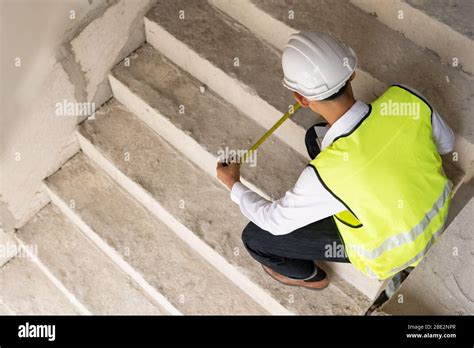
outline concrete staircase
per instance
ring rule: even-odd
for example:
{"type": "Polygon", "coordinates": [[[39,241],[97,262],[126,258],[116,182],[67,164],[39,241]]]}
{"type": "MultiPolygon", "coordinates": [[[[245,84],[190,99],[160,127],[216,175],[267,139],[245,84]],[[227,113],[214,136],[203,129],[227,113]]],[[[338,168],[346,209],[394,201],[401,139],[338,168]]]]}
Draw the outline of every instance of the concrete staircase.
{"type": "MultiPolygon", "coordinates": [[[[114,97],[91,118],[80,125],[77,134],[82,150],[44,182],[52,202],[15,235],[18,242],[26,252],[32,246],[37,246],[37,258],[30,250],[31,258],[16,257],[0,269],[0,313],[147,314],[364,314],[387,284],[366,278],[348,264],[324,264],[331,278],[331,286],[318,292],[283,286],[269,278],[246,252],[240,240],[240,234],[247,222],[235,204],[230,201],[228,191],[214,179],[218,153],[226,147],[245,150],[293,104],[290,93],[281,86],[280,52],[288,35],[298,29],[324,30],[352,45],[359,56],[360,65],[355,82],[355,94],[369,103],[391,83],[405,83],[419,90],[431,101],[455,131],[457,157],[446,163],[446,172],[457,188],[472,176],[473,137],[472,130],[472,77],[468,71],[446,65],[438,56],[420,46],[421,42],[399,33],[349,2],[250,0],[171,1],[160,0],[144,19],[147,43],[113,69],[109,77],[114,97]]],[[[257,167],[243,166],[242,180],[266,198],[276,199],[290,188],[308,161],[304,143],[304,130],[318,120],[303,109],[261,147],[257,167]]],[[[474,47],[470,37],[467,49],[474,47]]]]}
{"type": "Polygon", "coordinates": [[[471,254],[474,249],[474,238],[472,231],[474,204],[473,197],[460,213],[448,227],[445,232],[430,252],[411,273],[395,294],[382,306],[381,311],[387,314],[406,315],[416,314],[431,315],[471,315],[474,311],[474,280],[472,276],[472,270],[474,266],[474,259],[471,254]]]}

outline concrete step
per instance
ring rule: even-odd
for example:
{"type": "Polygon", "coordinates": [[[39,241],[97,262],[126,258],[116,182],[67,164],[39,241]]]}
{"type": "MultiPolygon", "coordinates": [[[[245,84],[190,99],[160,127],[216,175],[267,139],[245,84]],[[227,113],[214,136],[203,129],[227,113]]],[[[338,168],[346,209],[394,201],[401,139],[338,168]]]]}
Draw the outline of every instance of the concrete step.
{"type": "Polygon", "coordinates": [[[14,315],[14,312],[12,311],[7,307],[1,303],[0,304],[0,315],[14,315]]]}
{"type": "Polygon", "coordinates": [[[446,224],[447,227],[453,220],[461,211],[468,203],[471,198],[474,197],[474,179],[471,179],[470,181],[461,185],[458,189],[452,200],[450,205],[449,212],[446,224]]]}
{"type": "Polygon", "coordinates": [[[53,314],[62,315],[70,315],[89,314],[70,300],[42,270],[39,266],[24,254],[22,252],[22,257],[17,256],[0,268],[0,313],[12,315],[49,315],[53,314]]]}
{"type": "Polygon", "coordinates": [[[16,246],[16,242],[12,234],[13,233],[10,233],[4,232],[2,228],[0,226],[0,246],[1,250],[4,250],[5,252],[0,253],[0,267],[7,263],[10,259],[14,257],[17,249],[16,246]]]}
{"type": "MultiPolygon", "coordinates": [[[[386,88],[387,84],[401,82],[412,86],[425,94],[446,119],[458,135],[456,149],[459,153],[459,166],[465,171],[471,170],[474,154],[473,147],[472,116],[469,111],[473,96],[468,93],[472,88],[472,78],[460,71],[441,64],[435,55],[424,50],[348,2],[298,1],[243,1],[212,0],[212,4],[227,13],[220,12],[203,0],[190,2],[182,1],[169,2],[162,0],[145,16],[146,39],[172,61],[182,67],[268,129],[293,102],[290,92],[281,87],[280,51],[289,34],[295,32],[295,28],[302,29],[323,30],[349,43],[357,52],[360,62],[359,77],[354,80],[356,96],[367,102],[371,101],[386,88]],[[289,11],[294,11],[295,19],[288,19],[289,11]],[[260,39],[246,28],[250,28],[266,41],[260,39]],[[180,19],[178,11],[184,11],[185,19],[180,19]],[[245,27],[235,21],[236,17],[245,27]],[[342,27],[336,23],[346,23],[342,27]],[[375,46],[378,54],[373,54],[375,46]]],[[[275,134],[304,155],[302,136],[305,127],[314,122],[315,117],[306,111],[294,116],[294,122],[288,122],[275,134]]]]}
{"type": "MultiPolygon", "coordinates": [[[[131,66],[117,65],[111,72],[110,80],[115,98],[117,99],[161,136],[182,152],[211,176],[215,176],[216,163],[220,155],[232,151],[243,153],[264,133],[265,129],[209,89],[201,91],[202,83],[182,69],[173,64],[150,45],[145,45],[133,53],[131,66]]],[[[295,182],[309,161],[308,155],[303,156],[275,136],[271,136],[259,149],[253,162],[242,166],[242,175],[247,184],[265,195],[275,199],[280,198],[295,182]]]]}
{"type": "MultiPolygon", "coordinates": [[[[112,177],[147,208],[162,220],[199,253],[255,300],[270,313],[329,314],[364,314],[371,301],[336,274],[332,274],[332,284],[325,290],[318,292],[284,286],[269,278],[243,248],[240,235],[247,222],[235,204],[230,201],[228,191],[219,183],[204,171],[191,162],[182,154],[154,132],[134,115],[124,109],[113,100],[104,111],[96,115],[96,120],[87,121],[81,125],[79,139],[84,152],[93,159],[112,177]]],[[[168,92],[180,87],[171,85],[168,92]]]]}
{"type": "MultiPolygon", "coordinates": [[[[53,199],[68,214],[74,214],[74,219],[87,235],[108,255],[117,261],[117,254],[123,261],[118,263],[119,267],[125,261],[141,275],[140,285],[153,288],[165,297],[177,311],[187,314],[263,314],[264,310],[238,289],[225,277],[206,262],[193,250],[160,221],[155,218],[125,192],[109,177],[92,163],[81,153],[70,160],[57,172],[47,179],[47,184],[53,194],[53,199]],[[69,203],[73,201],[73,209],[69,203]]],[[[140,137],[141,133],[136,133],[119,121],[121,116],[112,112],[109,116],[109,131],[115,132],[113,137],[140,137]]],[[[125,148],[117,149],[123,161],[124,151],[130,151],[131,163],[146,166],[146,162],[139,164],[136,152],[143,150],[132,146],[138,141],[133,139],[130,149],[125,148]]],[[[90,133],[91,136],[100,138],[100,134],[90,133]]],[[[162,162],[159,156],[155,160],[162,162]]],[[[139,142],[140,146],[147,145],[139,142]]]]}
{"type": "Polygon", "coordinates": [[[474,71],[474,32],[472,28],[472,19],[474,15],[474,2],[464,0],[393,0],[384,2],[375,0],[350,0],[353,4],[374,16],[381,22],[391,28],[401,33],[414,42],[435,52],[446,64],[456,65],[455,57],[459,65],[457,67],[472,75],[474,71]],[[420,23],[424,25],[420,31],[420,23]]]}
{"type": "MultiPolygon", "coordinates": [[[[137,115],[157,133],[179,150],[210,175],[215,177],[215,168],[219,153],[224,152],[226,147],[232,150],[245,151],[265,131],[260,125],[223,100],[210,90],[202,92],[200,82],[181,69],[170,62],[150,46],[146,45],[134,53],[131,66],[118,65],[114,68],[110,80],[115,97],[130,110],[137,115]],[[180,105],[184,105],[184,114],[180,113],[180,105]],[[169,86],[180,86],[170,90],[169,86]]],[[[308,156],[303,156],[273,135],[259,148],[255,162],[242,167],[242,181],[264,196],[277,200],[294,184],[309,160],[308,156]]],[[[382,283],[368,279],[350,265],[337,263],[328,265],[370,298],[375,298],[379,291],[382,283]]]]}
{"type": "Polygon", "coordinates": [[[17,233],[17,238],[26,245],[35,246],[38,253],[38,259],[48,270],[91,314],[166,314],[166,310],[162,309],[140,290],[138,285],[123,272],[101,251],[89,240],[85,237],[77,227],[62,214],[56,206],[49,204],[44,208],[22,228],[17,233]]]}
{"type": "Polygon", "coordinates": [[[474,197],[469,202],[449,226],[421,262],[410,274],[398,290],[381,309],[384,313],[396,315],[471,315],[474,311],[474,279],[471,274],[474,267],[474,238],[472,234],[474,203],[474,197]]]}
{"type": "MultiPolygon", "coordinates": [[[[281,70],[279,53],[236,22],[216,11],[205,1],[182,2],[158,1],[157,6],[145,16],[145,28],[147,41],[173,62],[199,79],[203,84],[208,86],[267,129],[294,103],[291,93],[281,87],[281,70]],[[178,20],[180,10],[185,10],[185,20],[178,20]]],[[[304,145],[304,129],[292,122],[285,122],[276,133],[286,142],[303,155],[307,154],[304,145]]],[[[304,109],[296,115],[309,127],[318,120],[308,112],[304,109]]]]}
{"type": "Polygon", "coordinates": [[[450,160],[445,158],[447,156],[443,156],[443,168],[446,175],[452,182],[453,184],[453,195],[457,194],[457,193],[461,186],[464,182],[466,180],[467,176],[464,172],[451,161],[450,160]]]}
{"type": "Polygon", "coordinates": [[[472,15],[474,15],[474,5],[471,1],[459,0],[404,0],[415,8],[429,15],[433,19],[435,19],[447,25],[454,30],[472,40],[474,39],[474,30],[472,24],[472,15]]]}
{"type": "Polygon", "coordinates": [[[454,131],[472,144],[474,140],[473,124],[469,106],[473,103],[472,86],[473,77],[456,68],[441,63],[438,57],[432,52],[425,50],[394,30],[384,25],[372,16],[346,1],[329,2],[325,0],[289,0],[284,2],[276,0],[246,0],[239,2],[238,8],[234,2],[227,0],[211,0],[212,3],[228,14],[243,20],[242,12],[248,11],[244,25],[281,50],[287,40],[270,29],[293,28],[288,33],[298,30],[317,30],[324,31],[349,44],[358,54],[359,68],[384,84],[401,83],[414,87],[425,95],[448,121],[454,131]],[[289,18],[289,11],[293,11],[295,18],[289,18]],[[267,14],[267,16],[257,16],[260,14],[267,14]],[[267,30],[261,30],[264,25],[267,30]]]}

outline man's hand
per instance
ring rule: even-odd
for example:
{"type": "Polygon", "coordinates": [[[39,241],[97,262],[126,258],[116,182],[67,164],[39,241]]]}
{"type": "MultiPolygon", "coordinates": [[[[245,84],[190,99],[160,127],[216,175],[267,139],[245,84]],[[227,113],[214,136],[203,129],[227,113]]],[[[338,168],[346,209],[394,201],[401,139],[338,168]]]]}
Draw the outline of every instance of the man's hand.
{"type": "Polygon", "coordinates": [[[236,182],[240,181],[240,163],[231,163],[226,166],[225,167],[223,163],[218,163],[216,168],[217,172],[217,178],[226,186],[231,190],[233,186],[236,182]]]}

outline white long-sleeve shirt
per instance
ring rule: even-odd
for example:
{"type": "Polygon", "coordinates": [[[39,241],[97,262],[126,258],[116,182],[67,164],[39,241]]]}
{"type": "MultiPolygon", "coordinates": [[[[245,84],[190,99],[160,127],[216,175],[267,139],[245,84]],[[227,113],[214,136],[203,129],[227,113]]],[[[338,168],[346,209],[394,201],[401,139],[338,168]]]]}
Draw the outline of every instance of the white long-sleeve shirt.
{"type": "MultiPolygon", "coordinates": [[[[312,168],[306,167],[301,174],[293,188],[286,192],[284,196],[275,202],[269,201],[239,182],[234,184],[231,191],[231,199],[240,206],[241,213],[261,228],[275,235],[287,234],[299,228],[346,210],[346,207],[324,188],[312,168]]],[[[356,101],[354,105],[328,129],[321,142],[321,150],[330,145],[336,137],[352,130],[368,111],[368,105],[360,101],[356,101]]],[[[445,154],[454,150],[454,134],[450,127],[446,124],[437,111],[433,107],[432,124],[433,138],[440,154],[445,154]]],[[[415,89],[409,89],[421,96],[415,89]]]]}

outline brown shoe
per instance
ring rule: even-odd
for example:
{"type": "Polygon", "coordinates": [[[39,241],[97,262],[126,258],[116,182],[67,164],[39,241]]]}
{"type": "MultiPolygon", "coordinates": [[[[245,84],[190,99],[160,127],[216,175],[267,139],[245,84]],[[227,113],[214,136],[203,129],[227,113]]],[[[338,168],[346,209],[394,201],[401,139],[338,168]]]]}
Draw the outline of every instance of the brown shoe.
{"type": "Polygon", "coordinates": [[[286,285],[295,286],[299,286],[311,289],[317,290],[321,290],[325,288],[329,285],[329,281],[325,278],[321,280],[317,281],[308,282],[303,280],[298,280],[289,278],[278,273],[262,264],[262,266],[265,272],[274,279],[286,285]]]}

